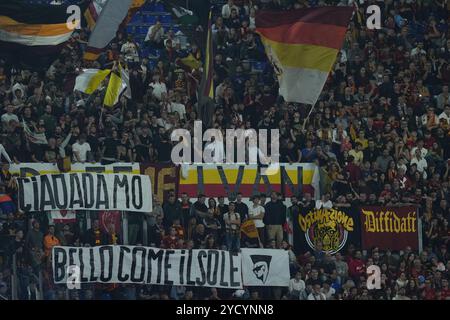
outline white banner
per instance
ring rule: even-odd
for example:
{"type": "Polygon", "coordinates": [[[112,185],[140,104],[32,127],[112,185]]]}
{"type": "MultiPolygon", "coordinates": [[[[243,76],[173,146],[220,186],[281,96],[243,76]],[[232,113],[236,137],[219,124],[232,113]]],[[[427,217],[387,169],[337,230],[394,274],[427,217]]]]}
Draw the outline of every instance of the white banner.
{"type": "Polygon", "coordinates": [[[288,252],[284,250],[266,249],[243,249],[241,249],[243,277],[243,284],[246,286],[280,286],[284,287],[289,286],[290,277],[289,260],[288,252]]]}
{"type": "MultiPolygon", "coordinates": [[[[100,163],[75,163],[71,164],[71,173],[83,173],[87,172],[98,173],[125,173],[140,174],[140,167],[139,163],[122,163],[121,162],[108,165],[103,165],[100,163]]],[[[22,177],[41,175],[62,173],[59,169],[57,164],[53,163],[11,163],[9,171],[12,175],[18,175],[22,177]]]]}
{"type": "Polygon", "coordinates": [[[108,173],[106,174],[115,173],[125,173],[140,174],[140,167],[139,163],[116,163],[108,165],[103,165],[99,163],[71,163],[71,172],[74,173],[95,172],[96,173],[108,173]]]}
{"type": "Polygon", "coordinates": [[[52,252],[53,256],[53,264],[54,280],[56,284],[97,283],[124,283],[210,287],[236,289],[242,289],[241,262],[241,254],[218,250],[168,250],[137,246],[102,246],[89,248],[79,247],[54,247],[52,252]]]}
{"type": "Polygon", "coordinates": [[[10,165],[9,172],[13,175],[17,175],[21,177],[25,177],[41,175],[48,174],[56,174],[61,173],[56,163],[20,163],[18,164],[14,163],[10,165]]]}
{"type": "Polygon", "coordinates": [[[43,175],[32,177],[18,178],[19,192],[19,208],[23,211],[28,212],[62,210],[113,210],[143,212],[152,212],[152,197],[148,190],[152,190],[151,185],[150,177],[145,175],[118,174],[72,173],[67,174],[43,175]]]}

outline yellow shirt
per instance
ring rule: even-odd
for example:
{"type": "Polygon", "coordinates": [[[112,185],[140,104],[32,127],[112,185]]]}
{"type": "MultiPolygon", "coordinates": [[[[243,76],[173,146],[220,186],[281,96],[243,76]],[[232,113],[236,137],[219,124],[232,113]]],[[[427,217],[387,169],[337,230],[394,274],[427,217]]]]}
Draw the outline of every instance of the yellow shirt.
{"type": "Polygon", "coordinates": [[[368,139],[366,139],[356,138],[355,141],[356,143],[360,143],[362,145],[363,149],[366,149],[368,146],[368,139]]]}
{"type": "Polygon", "coordinates": [[[354,163],[358,165],[362,164],[363,160],[363,152],[361,151],[356,151],[356,149],[353,149],[349,151],[349,155],[354,157],[354,163]]]}

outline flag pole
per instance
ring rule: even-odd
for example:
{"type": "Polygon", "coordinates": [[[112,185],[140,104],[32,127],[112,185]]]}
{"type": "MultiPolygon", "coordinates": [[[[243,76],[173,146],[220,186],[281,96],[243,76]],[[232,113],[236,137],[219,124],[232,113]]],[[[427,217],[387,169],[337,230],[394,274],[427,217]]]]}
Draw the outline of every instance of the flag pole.
{"type": "Polygon", "coordinates": [[[308,115],[305,119],[303,126],[303,130],[305,130],[306,124],[315,108],[316,104],[316,102],[311,108],[308,115]]]}

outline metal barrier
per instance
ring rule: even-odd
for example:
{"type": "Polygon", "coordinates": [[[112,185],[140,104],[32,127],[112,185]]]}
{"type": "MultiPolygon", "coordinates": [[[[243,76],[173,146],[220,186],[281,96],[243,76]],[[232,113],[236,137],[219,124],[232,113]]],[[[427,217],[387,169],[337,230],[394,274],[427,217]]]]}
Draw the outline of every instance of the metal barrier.
{"type": "Polygon", "coordinates": [[[17,277],[17,266],[16,253],[14,253],[12,257],[12,266],[11,285],[11,300],[18,300],[18,289],[17,282],[18,284],[17,277]]]}
{"type": "Polygon", "coordinates": [[[39,300],[43,300],[44,293],[43,286],[43,274],[41,269],[39,272],[38,282],[39,284],[39,291],[40,293],[38,301],[39,300]]]}

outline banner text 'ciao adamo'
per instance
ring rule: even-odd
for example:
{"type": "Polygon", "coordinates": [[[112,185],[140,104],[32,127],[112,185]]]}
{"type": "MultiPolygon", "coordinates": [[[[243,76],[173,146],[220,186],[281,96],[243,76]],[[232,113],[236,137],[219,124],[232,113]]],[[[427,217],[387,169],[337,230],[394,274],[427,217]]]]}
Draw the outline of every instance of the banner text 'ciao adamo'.
{"type": "Polygon", "coordinates": [[[26,212],[61,210],[116,210],[140,212],[152,212],[151,184],[149,176],[133,174],[122,174],[70,173],[68,174],[61,174],[45,175],[22,178],[18,178],[19,192],[19,208],[26,212]]]}

